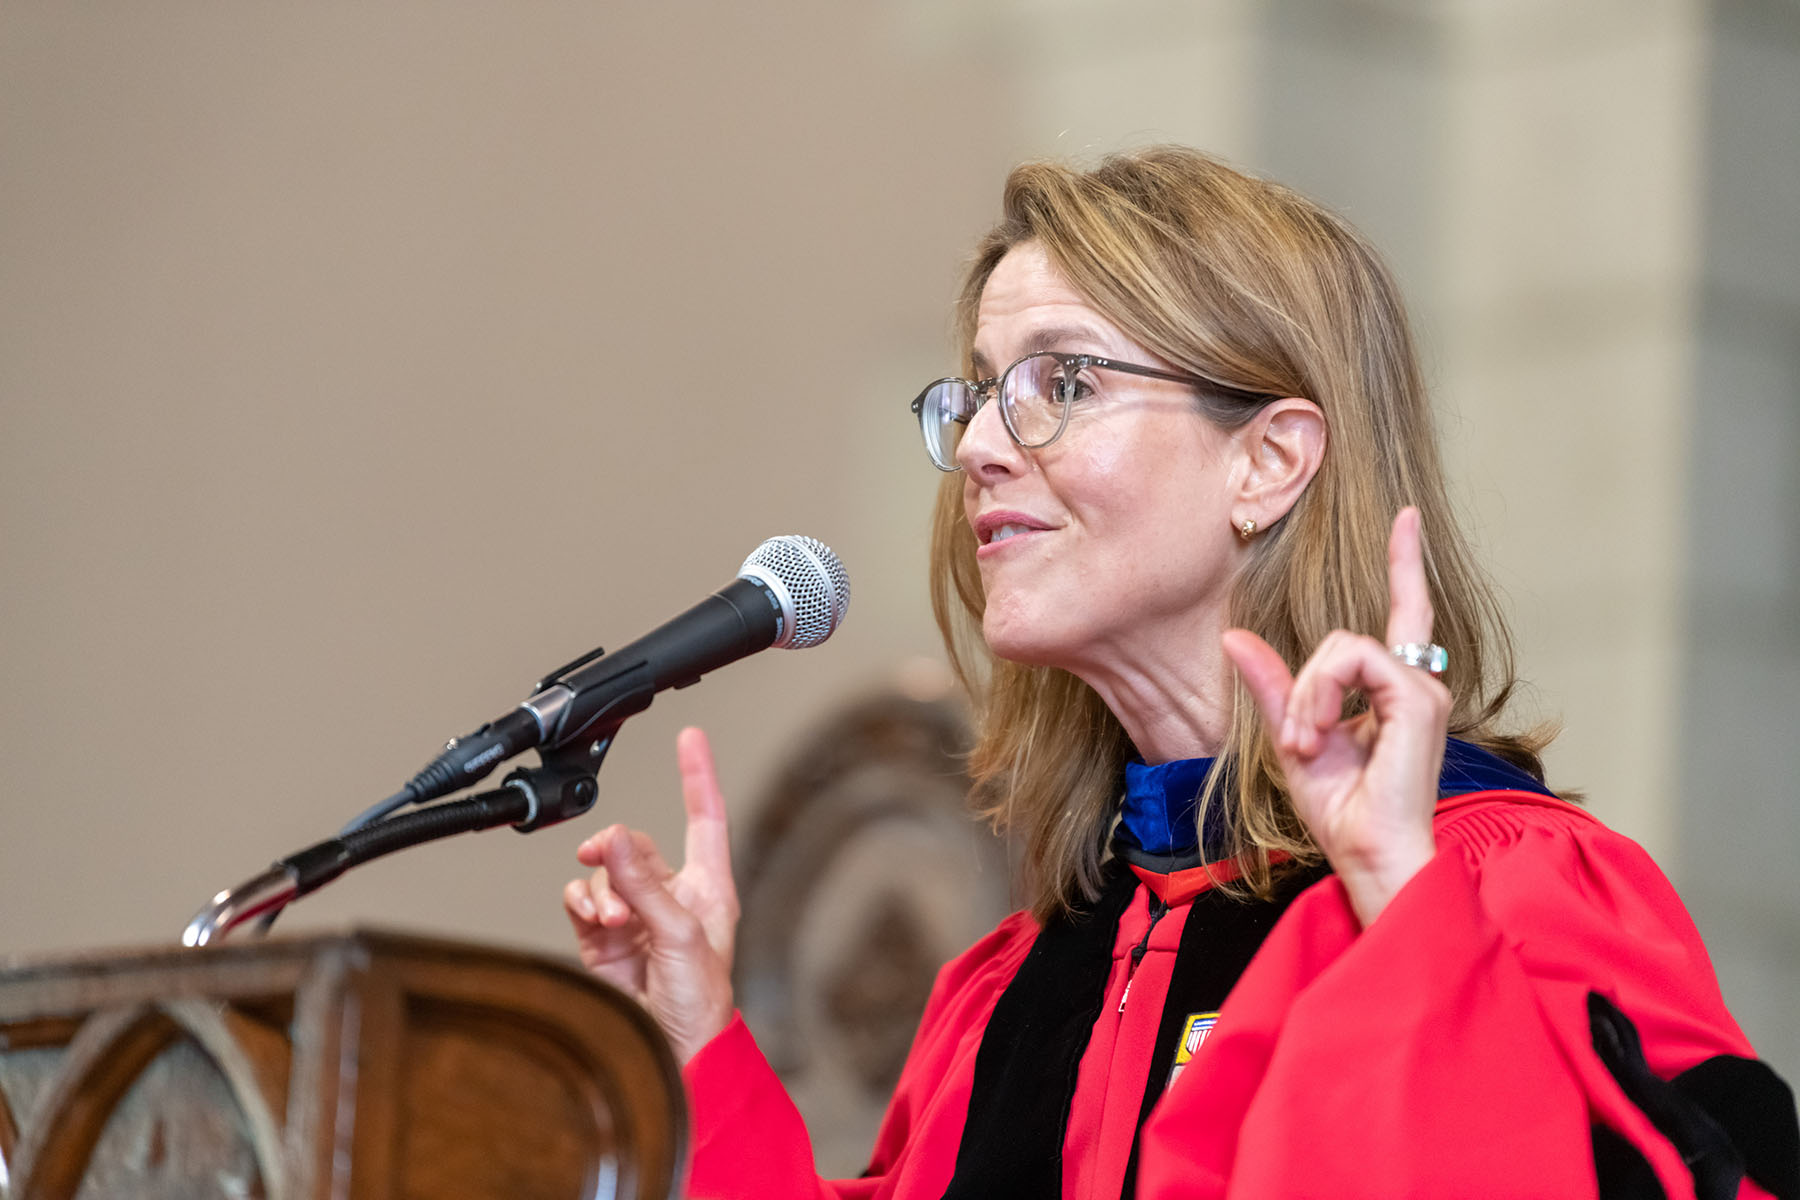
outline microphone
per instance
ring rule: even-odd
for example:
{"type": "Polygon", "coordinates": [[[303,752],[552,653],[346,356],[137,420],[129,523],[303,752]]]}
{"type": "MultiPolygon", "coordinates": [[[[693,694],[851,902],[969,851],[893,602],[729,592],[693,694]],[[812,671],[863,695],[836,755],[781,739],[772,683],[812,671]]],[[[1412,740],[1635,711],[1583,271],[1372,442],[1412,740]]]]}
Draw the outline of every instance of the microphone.
{"type": "Polygon", "coordinates": [[[603,740],[627,717],[648,707],[655,693],[696,683],[705,673],[772,646],[799,649],[823,643],[844,619],[851,593],[846,571],[831,549],[809,536],[787,535],[767,539],[747,557],[733,581],[698,604],[610,655],[599,648],[546,675],[517,708],[466,736],[452,740],[441,755],[409,781],[405,788],[351,823],[355,828],[406,804],[428,802],[477,782],[505,760],[533,747],[550,752],[588,739],[603,740]]]}

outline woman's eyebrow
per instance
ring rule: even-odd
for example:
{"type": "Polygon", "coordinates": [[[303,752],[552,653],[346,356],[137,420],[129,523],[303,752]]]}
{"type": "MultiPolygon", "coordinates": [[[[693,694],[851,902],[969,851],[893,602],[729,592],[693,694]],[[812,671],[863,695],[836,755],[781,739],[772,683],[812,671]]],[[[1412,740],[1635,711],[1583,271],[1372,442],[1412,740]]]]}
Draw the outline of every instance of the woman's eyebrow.
{"type": "MultiPolygon", "coordinates": [[[[1107,346],[1107,339],[1097,327],[1077,323],[1046,326],[1033,331],[1026,337],[1021,356],[1049,350],[1065,349],[1072,343],[1103,349],[1107,346]]],[[[981,351],[971,350],[971,366],[973,373],[979,377],[991,376],[997,371],[981,351]]]]}
{"type": "Polygon", "coordinates": [[[1065,348],[1073,343],[1099,348],[1105,348],[1107,340],[1098,328],[1083,324],[1070,324],[1045,327],[1034,331],[1027,340],[1025,352],[1032,353],[1065,348]]]}

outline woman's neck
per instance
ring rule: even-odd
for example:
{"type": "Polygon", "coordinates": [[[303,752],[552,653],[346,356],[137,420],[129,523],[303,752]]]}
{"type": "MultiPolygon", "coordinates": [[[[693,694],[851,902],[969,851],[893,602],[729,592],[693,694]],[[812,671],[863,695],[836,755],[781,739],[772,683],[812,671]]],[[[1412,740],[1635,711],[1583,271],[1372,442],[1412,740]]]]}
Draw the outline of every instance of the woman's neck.
{"type": "Polygon", "coordinates": [[[1146,764],[1217,755],[1229,730],[1233,699],[1231,669],[1216,635],[1182,640],[1179,647],[1167,645],[1111,647],[1103,658],[1068,668],[1093,688],[1120,723],[1146,764]]]}

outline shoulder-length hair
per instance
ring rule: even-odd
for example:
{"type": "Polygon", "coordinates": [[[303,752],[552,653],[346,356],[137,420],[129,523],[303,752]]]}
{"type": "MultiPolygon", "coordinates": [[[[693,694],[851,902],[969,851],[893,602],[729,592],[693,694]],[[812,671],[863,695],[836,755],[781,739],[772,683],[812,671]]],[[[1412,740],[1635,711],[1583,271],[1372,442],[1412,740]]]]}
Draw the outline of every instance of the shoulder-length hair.
{"type": "MultiPolygon", "coordinates": [[[[1268,397],[1304,396],[1322,409],[1328,432],[1322,465],[1291,511],[1256,536],[1230,596],[1229,622],[1260,634],[1295,670],[1334,628],[1384,636],[1387,614],[1387,543],[1393,517],[1406,504],[1421,510],[1436,641],[1449,649],[1450,730],[1543,778],[1539,752],[1551,733],[1505,734],[1498,725],[1515,683],[1512,644],[1503,613],[1452,516],[1428,401],[1397,286],[1371,246],[1339,217],[1285,187],[1244,175],[1195,150],[1161,147],[1107,158],[1091,171],[1040,161],[1015,168],[1005,186],[1003,218],[978,245],[955,310],[964,366],[969,369],[981,293],[996,265],[1016,245],[1036,243],[1084,299],[1140,344],[1180,369],[1231,388],[1197,396],[1203,414],[1227,429],[1250,420],[1268,397]]],[[[934,516],[930,579],[934,611],[953,666],[975,705],[977,740],[969,760],[976,811],[1023,841],[1031,906],[1041,919],[1096,894],[1125,761],[1135,752],[1119,722],[1087,684],[1061,669],[1000,661],[981,639],[984,594],[962,502],[962,477],[943,481],[934,516]]],[[[1261,716],[1239,682],[1221,757],[1232,769],[1213,772],[1197,819],[1222,806],[1230,863],[1215,874],[1223,887],[1266,896],[1277,864],[1317,862],[1321,856],[1287,798],[1261,716]]]]}

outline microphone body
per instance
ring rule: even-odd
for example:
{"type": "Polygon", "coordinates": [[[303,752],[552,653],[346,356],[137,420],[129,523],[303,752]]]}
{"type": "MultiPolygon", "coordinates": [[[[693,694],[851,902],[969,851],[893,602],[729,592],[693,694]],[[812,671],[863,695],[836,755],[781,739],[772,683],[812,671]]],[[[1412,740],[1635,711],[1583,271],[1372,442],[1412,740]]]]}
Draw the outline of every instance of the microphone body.
{"type": "Polygon", "coordinates": [[[706,673],[774,645],[785,627],[780,598],[763,580],[741,576],[720,591],[614,653],[606,654],[542,681],[538,690],[515,710],[530,714],[537,738],[531,745],[554,749],[578,739],[599,722],[640,712],[654,693],[695,684],[706,673]],[[646,703],[630,707],[640,695],[646,703]]]}
{"type": "Polygon", "coordinates": [[[708,672],[771,646],[804,648],[826,640],[846,613],[850,590],[844,569],[830,549],[813,539],[791,535],[766,540],[743,564],[738,578],[683,613],[613,653],[596,650],[544,677],[521,705],[470,734],[451,741],[442,754],[406,784],[406,802],[421,804],[477,782],[502,762],[527,749],[555,750],[609,732],[627,717],[647,708],[658,691],[692,685],[708,672]]]}

